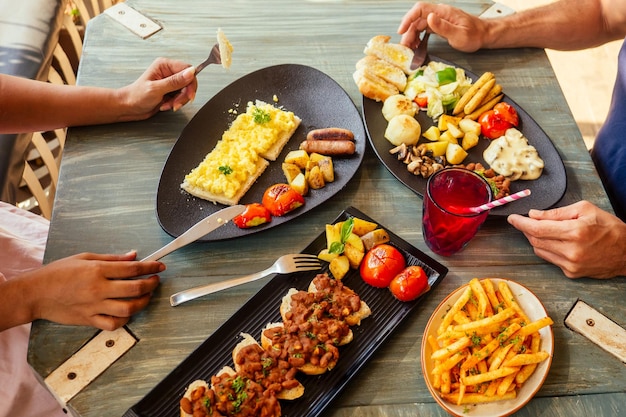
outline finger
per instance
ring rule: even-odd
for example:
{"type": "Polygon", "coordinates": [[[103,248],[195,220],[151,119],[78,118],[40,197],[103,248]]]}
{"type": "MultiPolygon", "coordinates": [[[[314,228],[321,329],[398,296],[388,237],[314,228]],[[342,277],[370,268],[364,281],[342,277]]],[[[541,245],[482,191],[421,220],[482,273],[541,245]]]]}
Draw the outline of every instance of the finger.
{"type": "Polygon", "coordinates": [[[541,239],[553,239],[560,240],[569,229],[566,222],[547,220],[539,220],[515,214],[508,216],[507,221],[514,227],[522,232],[526,235],[541,239]]]}
{"type": "Polygon", "coordinates": [[[398,34],[404,34],[415,23],[425,19],[425,17],[427,14],[424,5],[418,2],[406,13],[402,19],[397,31],[398,34]]]}
{"type": "Polygon", "coordinates": [[[149,277],[129,280],[119,280],[109,281],[108,285],[102,290],[101,295],[103,298],[112,299],[125,299],[140,298],[150,294],[158,287],[160,280],[156,274],[149,277]]]}
{"type": "Polygon", "coordinates": [[[117,317],[106,315],[100,315],[95,315],[90,318],[90,322],[88,324],[96,328],[107,331],[112,331],[117,329],[127,324],[131,317],[117,317]]]}
{"type": "Polygon", "coordinates": [[[102,254],[89,252],[85,252],[71,256],[78,259],[89,260],[112,261],[132,261],[136,259],[137,254],[137,250],[132,250],[124,254],[102,254]]]}

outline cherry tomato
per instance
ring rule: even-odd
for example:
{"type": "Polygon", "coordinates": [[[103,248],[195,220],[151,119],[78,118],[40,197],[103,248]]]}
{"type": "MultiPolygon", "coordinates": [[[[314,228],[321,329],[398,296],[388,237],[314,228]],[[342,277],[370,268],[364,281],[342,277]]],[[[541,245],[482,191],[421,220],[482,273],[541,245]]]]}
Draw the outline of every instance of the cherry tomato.
{"type": "Polygon", "coordinates": [[[246,205],[243,213],[233,218],[233,223],[238,227],[243,229],[257,226],[271,221],[271,214],[269,210],[260,203],[254,203],[246,205]]]}
{"type": "Polygon", "coordinates": [[[495,105],[493,109],[495,113],[499,115],[503,119],[512,125],[517,127],[519,124],[519,117],[517,112],[514,107],[509,104],[505,102],[500,102],[495,105]]]}
{"type": "Polygon", "coordinates": [[[490,139],[495,139],[500,137],[504,135],[507,130],[512,127],[512,124],[503,119],[502,117],[493,110],[488,110],[479,117],[478,121],[481,126],[481,131],[482,135],[490,139]]]}
{"type": "Polygon", "coordinates": [[[405,268],[396,276],[394,277],[389,286],[391,292],[398,300],[406,302],[414,300],[430,288],[427,275],[421,267],[413,265],[405,268]]]}
{"type": "Polygon", "coordinates": [[[265,192],[262,199],[262,205],[266,207],[273,216],[282,216],[301,206],[305,203],[304,197],[296,191],[290,185],[282,183],[276,184],[269,187],[265,192]]]}
{"type": "Polygon", "coordinates": [[[380,244],[369,250],[364,257],[360,265],[360,274],[362,278],[366,283],[375,287],[382,288],[387,287],[393,278],[406,266],[406,262],[401,252],[396,248],[387,244],[380,244]]]}

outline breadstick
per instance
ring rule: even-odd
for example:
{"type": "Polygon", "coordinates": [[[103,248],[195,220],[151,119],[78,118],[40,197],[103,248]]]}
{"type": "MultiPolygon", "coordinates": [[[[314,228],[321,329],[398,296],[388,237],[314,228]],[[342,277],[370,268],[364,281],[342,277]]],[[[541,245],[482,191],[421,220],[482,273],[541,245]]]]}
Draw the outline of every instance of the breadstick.
{"type": "Polygon", "coordinates": [[[473,120],[477,120],[480,115],[488,110],[492,109],[503,97],[503,94],[500,94],[487,103],[483,105],[477,109],[472,113],[465,116],[465,118],[466,118],[473,120]]]}
{"type": "Polygon", "coordinates": [[[489,80],[494,77],[493,73],[489,72],[485,72],[465,93],[460,99],[453,110],[453,115],[456,115],[461,112],[477,91],[489,80]]]}
{"type": "Polygon", "coordinates": [[[495,78],[490,78],[486,83],[482,85],[470,100],[464,107],[464,114],[470,114],[477,109],[480,105],[484,98],[494,86],[496,81],[495,78]]]}
{"type": "Polygon", "coordinates": [[[499,84],[495,84],[493,87],[487,94],[483,99],[479,107],[481,107],[495,97],[499,95],[502,91],[502,86],[499,84]]]}

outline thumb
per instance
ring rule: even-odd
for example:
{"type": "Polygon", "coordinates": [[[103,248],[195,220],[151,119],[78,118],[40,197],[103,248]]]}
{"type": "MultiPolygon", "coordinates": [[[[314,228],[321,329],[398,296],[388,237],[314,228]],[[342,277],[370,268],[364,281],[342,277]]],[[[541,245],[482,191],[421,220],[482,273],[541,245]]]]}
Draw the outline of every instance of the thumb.
{"type": "Polygon", "coordinates": [[[192,82],[195,77],[195,67],[191,66],[181,71],[166,78],[164,81],[166,81],[169,89],[172,91],[179,90],[188,85],[192,82]]]}

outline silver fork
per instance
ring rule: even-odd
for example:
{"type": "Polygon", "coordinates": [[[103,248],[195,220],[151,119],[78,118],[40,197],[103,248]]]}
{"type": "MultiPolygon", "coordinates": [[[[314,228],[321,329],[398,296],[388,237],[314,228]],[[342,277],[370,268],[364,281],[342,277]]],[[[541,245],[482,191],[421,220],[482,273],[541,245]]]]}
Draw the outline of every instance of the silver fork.
{"type": "Polygon", "coordinates": [[[427,51],[428,41],[430,34],[428,31],[424,31],[424,33],[419,45],[415,50],[413,58],[410,67],[411,70],[414,70],[418,68],[423,65],[426,60],[428,53],[427,51]]]}
{"type": "Polygon", "coordinates": [[[219,45],[217,42],[212,48],[209,55],[206,60],[197,66],[195,70],[196,75],[210,64],[221,64],[221,54],[219,49],[219,45]]]}
{"type": "MultiPolygon", "coordinates": [[[[206,67],[211,64],[221,64],[221,55],[218,42],[212,48],[207,59],[195,67],[195,75],[197,75],[206,67]]],[[[175,97],[177,95],[181,92],[181,89],[166,93],[166,97],[171,98],[175,97]]]]}
{"type": "Polygon", "coordinates": [[[196,298],[257,280],[273,273],[284,274],[297,272],[317,270],[322,267],[316,255],[302,254],[289,254],[282,256],[275,261],[273,265],[263,271],[226,281],[196,287],[173,294],[170,298],[170,302],[171,306],[176,306],[196,298]]]}

